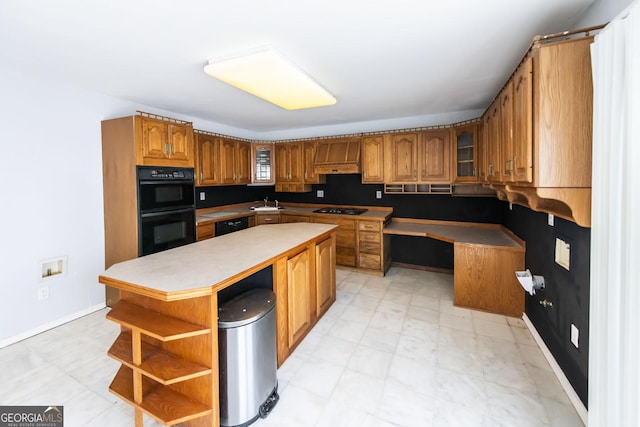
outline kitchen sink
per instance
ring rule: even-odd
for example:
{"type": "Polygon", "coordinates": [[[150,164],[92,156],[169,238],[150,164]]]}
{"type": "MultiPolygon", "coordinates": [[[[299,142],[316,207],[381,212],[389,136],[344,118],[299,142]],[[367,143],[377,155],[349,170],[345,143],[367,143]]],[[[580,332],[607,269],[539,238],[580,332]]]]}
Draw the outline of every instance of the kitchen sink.
{"type": "Polygon", "coordinates": [[[282,207],[278,206],[277,207],[273,206],[261,206],[257,207],[252,207],[249,209],[256,211],[276,211],[282,209],[282,207]]]}

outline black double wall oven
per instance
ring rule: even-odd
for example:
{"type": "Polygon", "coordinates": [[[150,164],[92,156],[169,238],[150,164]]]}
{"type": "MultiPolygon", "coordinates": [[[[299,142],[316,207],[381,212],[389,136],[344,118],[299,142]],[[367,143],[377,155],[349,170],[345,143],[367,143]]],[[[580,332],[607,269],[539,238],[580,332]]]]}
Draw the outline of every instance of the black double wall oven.
{"type": "Polygon", "coordinates": [[[139,248],[139,257],[195,242],[196,238],[195,207],[195,193],[194,170],[190,168],[166,168],[138,166],[137,171],[138,194],[139,248]]]}

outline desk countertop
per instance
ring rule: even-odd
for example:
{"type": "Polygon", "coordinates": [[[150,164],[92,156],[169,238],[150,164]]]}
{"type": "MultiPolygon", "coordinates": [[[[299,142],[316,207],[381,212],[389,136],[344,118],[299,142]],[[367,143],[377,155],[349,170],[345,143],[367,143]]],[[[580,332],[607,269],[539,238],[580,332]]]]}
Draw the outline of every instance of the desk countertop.
{"type": "Polygon", "coordinates": [[[461,243],[518,248],[524,248],[524,242],[500,225],[490,224],[455,222],[422,220],[406,218],[393,218],[390,224],[385,227],[383,231],[386,234],[404,235],[426,237],[432,238],[453,243],[461,243]]]}

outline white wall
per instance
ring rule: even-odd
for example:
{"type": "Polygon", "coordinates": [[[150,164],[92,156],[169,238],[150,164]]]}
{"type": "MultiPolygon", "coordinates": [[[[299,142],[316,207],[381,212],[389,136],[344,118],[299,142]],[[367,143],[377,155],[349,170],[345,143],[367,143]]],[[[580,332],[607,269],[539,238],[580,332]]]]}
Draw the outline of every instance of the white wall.
{"type": "Polygon", "coordinates": [[[575,28],[584,28],[604,24],[610,21],[626,8],[634,0],[595,0],[593,4],[587,10],[584,15],[575,26],[575,28]]]}
{"type": "MultiPolygon", "coordinates": [[[[104,248],[100,122],[104,119],[135,114],[137,109],[189,120],[171,113],[19,75],[0,67],[0,110],[1,136],[0,173],[3,178],[0,195],[0,225],[2,229],[0,240],[0,347],[4,346],[104,306],[104,287],[97,282],[97,277],[104,269],[104,248]],[[68,260],[68,274],[41,281],[40,267],[42,260],[65,255],[68,260]],[[38,302],[37,291],[41,286],[49,286],[50,297],[38,302]]],[[[193,122],[197,128],[220,132],[226,130],[210,122],[193,122]]]]}

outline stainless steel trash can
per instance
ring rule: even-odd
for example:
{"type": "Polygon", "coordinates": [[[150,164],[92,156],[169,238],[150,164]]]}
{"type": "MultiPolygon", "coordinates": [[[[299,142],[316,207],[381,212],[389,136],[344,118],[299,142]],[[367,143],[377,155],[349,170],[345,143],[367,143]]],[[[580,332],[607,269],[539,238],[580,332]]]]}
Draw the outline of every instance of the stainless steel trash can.
{"type": "Polygon", "coordinates": [[[276,333],[275,310],[275,294],[269,289],[253,289],[242,294],[221,305],[218,312],[218,325],[220,388],[220,426],[246,426],[256,421],[258,417],[266,417],[278,400],[277,385],[276,333]]]}

